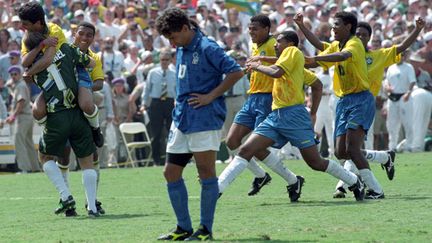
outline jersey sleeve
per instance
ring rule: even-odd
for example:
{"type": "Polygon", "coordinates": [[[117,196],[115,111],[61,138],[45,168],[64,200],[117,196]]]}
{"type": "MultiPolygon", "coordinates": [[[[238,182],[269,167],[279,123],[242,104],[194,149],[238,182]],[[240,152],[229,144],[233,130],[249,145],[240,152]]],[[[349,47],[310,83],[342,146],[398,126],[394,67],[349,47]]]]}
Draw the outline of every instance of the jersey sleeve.
{"type": "Polygon", "coordinates": [[[305,85],[311,86],[317,79],[317,77],[314,72],[311,71],[307,69],[304,69],[304,81],[305,85]]]}
{"type": "Polygon", "coordinates": [[[221,72],[225,74],[231,73],[234,72],[239,71],[242,69],[241,68],[234,59],[226,55],[225,51],[221,48],[215,43],[211,43],[204,51],[208,61],[217,69],[221,72]]]}
{"type": "Polygon", "coordinates": [[[92,57],[96,64],[94,68],[91,70],[90,75],[93,82],[97,80],[103,80],[104,78],[104,73],[103,71],[101,58],[100,54],[95,53],[91,53],[90,57],[91,56],[92,57]]]}
{"type": "Polygon", "coordinates": [[[384,58],[385,60],[384,65],[385,67],[389,67],[389,66],[400,62],[401,60],[401,54],[397,54],[397,47],[398,46],[394,45],[391,47],[382,49],[381,58],[384,58]]]}

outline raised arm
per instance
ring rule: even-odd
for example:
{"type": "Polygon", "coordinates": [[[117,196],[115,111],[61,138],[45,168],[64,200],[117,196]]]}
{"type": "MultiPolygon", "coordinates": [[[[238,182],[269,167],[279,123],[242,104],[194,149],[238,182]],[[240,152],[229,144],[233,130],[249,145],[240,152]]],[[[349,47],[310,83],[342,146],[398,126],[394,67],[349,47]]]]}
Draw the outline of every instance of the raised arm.
{"type": "Polygon", "coordinates": [[[303,33],[308,41],[317,49],[321,51],[325,50],[324,49],[324,45],[323,44],[315,34],[304,25],[303,20],[303,16],[301,13],[297,13],[294,17],[294,20],[297,25],[303,33]]]}
{"type": "Polygon", "coordinates": [[[425,22],[423,18],[419,17],[416,21],[416,26],[414,30],[409,34],[407,38],[403,40],[403,42],[397,45],[397,54],[399,54],[404,51],[411,46],[411,45],[417,38],[421,31],[424,27],[425,26],[425,22]]]}

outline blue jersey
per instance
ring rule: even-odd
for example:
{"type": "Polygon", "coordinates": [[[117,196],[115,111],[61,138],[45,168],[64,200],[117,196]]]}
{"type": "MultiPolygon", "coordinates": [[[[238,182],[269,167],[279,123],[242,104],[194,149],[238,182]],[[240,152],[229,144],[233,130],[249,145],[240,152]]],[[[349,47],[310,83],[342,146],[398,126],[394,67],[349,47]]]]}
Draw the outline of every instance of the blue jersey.
{"type": "Polygon", "coordinates": [[[225,119],[226,109],[223,96],[218,97],[209,104],[196,109],[187,103],[187,100],[192,97],[191,93],[207,94],[219,85],[223,80],[223,74],[239,71],[242,69],[231,57],[227,56],[223,49],[215,42],[209,39],[197,30],[194,37],[189,45],[177,48],[176,67],[177,74],[176,95],[176,104],[173,113],[173,119],[174,123],[179,130],[185,134],[204,131],[217,130],[221,129],[225,119]]]}

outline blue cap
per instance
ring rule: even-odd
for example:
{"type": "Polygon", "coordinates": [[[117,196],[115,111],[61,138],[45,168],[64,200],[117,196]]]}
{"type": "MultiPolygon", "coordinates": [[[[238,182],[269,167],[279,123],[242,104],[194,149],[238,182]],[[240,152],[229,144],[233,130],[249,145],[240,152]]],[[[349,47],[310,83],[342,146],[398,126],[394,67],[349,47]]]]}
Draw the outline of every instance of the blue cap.
{"type": "Polygon", "coordinates": [[[21,67],[17,65],[14,65],[8,68],[8,73],[16,72],[21,73],[21,67]]]}
{"type": "Polygon", "coordinates": [[[124,78],[116,78],[112,80],[112,84],[114,85],[119,84],[124,85],[125,83],[126,82],[124,78]]]}
{"type": "Polygon", "coordinates": [[[9,57],[15,56],[19,56],[18,57],[21,55],[21,52],[17,50],[12,50],[14,51],[11,51],[7,54],[9,54],[9,57]]]}

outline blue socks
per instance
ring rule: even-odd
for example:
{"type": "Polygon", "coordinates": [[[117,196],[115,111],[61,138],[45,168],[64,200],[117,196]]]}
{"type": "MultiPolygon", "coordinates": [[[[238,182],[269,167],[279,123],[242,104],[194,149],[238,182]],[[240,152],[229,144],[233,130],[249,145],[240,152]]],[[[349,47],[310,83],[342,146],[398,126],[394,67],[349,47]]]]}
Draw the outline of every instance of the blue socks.
{"type": "MultiPolygon", "coordinates": [[[[187,231],[192,231],[192,226],[190,217],[188,209],[188,196],[186,187],[182,178],[179,181],[167,183],[169,197],[173,208],[177,218],[177,222],[178,226],[187,231]]],[[[217,187],[217,179],[216,181],[216,189],[217,187]]],[[[217,199],[217,193],[216,196],[217,199]]],[[[214,213],[214,208],[213,211],[214,213]]]]}
{"type": "Polygon", "coordinates": [[[201,220],[200,224],[205,226],[208,230],[210,232],[212,232],[212,226],[213,224],[216,205],[218,198],[219,191],[218,184],[218,178],[217,177],[213,178],[205,179],[201,180],[202,187],[201,196],[201,220]]]}

